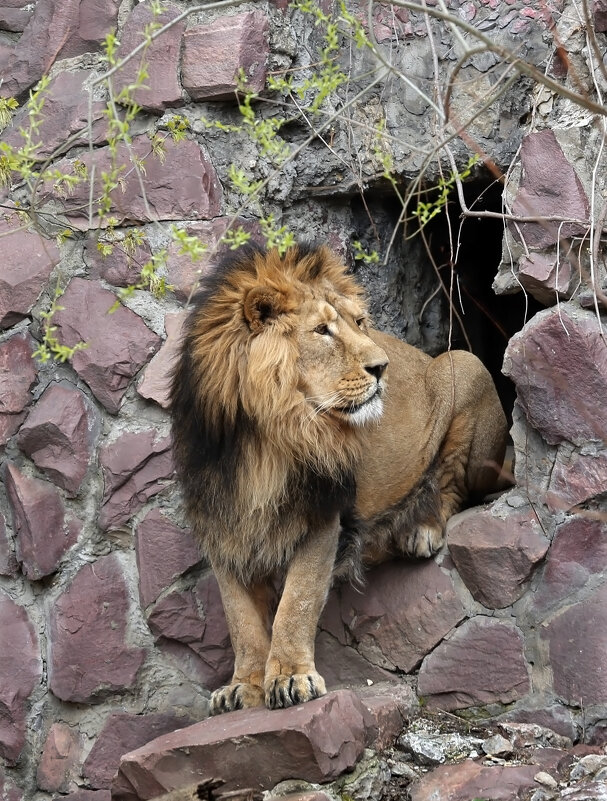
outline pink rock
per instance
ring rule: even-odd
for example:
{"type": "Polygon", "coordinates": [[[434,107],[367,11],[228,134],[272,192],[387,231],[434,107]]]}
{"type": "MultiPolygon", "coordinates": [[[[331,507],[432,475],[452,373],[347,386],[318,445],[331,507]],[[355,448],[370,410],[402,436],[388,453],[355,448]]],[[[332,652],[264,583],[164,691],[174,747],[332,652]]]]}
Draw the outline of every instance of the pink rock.
{"type": "Polygon", "coordinates": [[[142,397],[154,401],[166,409],[169,405],[170,379],[172,368],[178,355],[183,324],[186,318],[186,312],[168,313],[165,317],[165,328],[167,336],[165,341],[158,352],[143,371],[141,380],[138,385],[137,390],[142,397]]]}
{"type": "Polygon", "coordinates": [[[523,595],[526,583],[546,553],[550,543],[543,533],[533,509],[513,510],[504,518],[493,516],[491,508],[475,508],[456,515],[449,521],[447,531],[449,552],[461,577],[475,599],[490,609],[508,607],[523,595]]]}
{"type": "Polygon", "coordinates": [[[72,495],[77,494],[91,460],[95,435],[98,431],[99,423],[95,410],[87,401],[84,394],[70,385],[51,384],[42,395],[21,428],[17,440],[19,446],[54,482],[72,495]]]}
{"type": "MultiPolygon", "coordinates": [[[[168,279],[177,298],[184,301],[188,302],[208,275],[212,274],[214,270],[214,264],[230,251],[228,247],[220,242],[227,229],[231,219],[227,217],[220,217],[209,221],[200,221],[189,224],[185,229],[188,235],[197,237],[208,249],[204,256],[198,261],[193,261],[189,255],[180,253],[181,245],[176,241],[171,243],[168,248],[167,259],[167,267],[168,279]]],[[[242,228],[251,235],[251,240],[263,246],[264,242],[258,223],[238,217],[232,228],[242,228]]]]}
{"type": "Polygon", "coordinates": [[[8,328],[27,316],[49,278],[51,271],[59,261],[59,254],[55,242],[44,238],[36,232],[25,230],[18,230],[23,224],[16,215],[11,215],[8,221],[0,217],[0,234],[2,238],[2,249],[3,255],[0,265],[0,328],[8,328]]]}
{"type": "Polygon", "coordinates": [[[539,584],[531,599],[535,608],[539,610],[545,610],[570,595],[574,595],[585,587],[591,578],[602,572],[603,566],[607,561],[607,524],[599,520],[594,520],[580,515],[571,518],[557,528],[539,584]]]}
{"type": "Polygon", "coordinates": [[[49,681],[49,689],[63,701],[91,703],[109,694],[116,694],[133,686],[145,657],[145,650],[129,645],[126,638],[129,609],[129,596],[117,554],[110,554],[82,567],[56,601],[50,612],[49,681]]]}
{"type": "MultiPolygon", "coordinates": [[[[584,221],[588,220],[589,206],[588,199],[576,172],[565,156],[552,130],[545,130],[525,135],[521,148],[522,180],[513,205],[513,214],[521,216],[556,216],[584,221]]],[[[555,244],[560,238],[564,239],[584,233],[585,226],[577,223],[542,222],[517,223],[516,225],[528,247],[540,248],[555,244]]]]}
{"type": "Polygon", "coordinates": [[[157,599],[163,590],[170,586],[174,580],[200,561],[201,557],[198,547],[189,530],[180,528],[173,523],[157,509],[152,509],[136,527],[135,549],[139,574],[139,591],[142,607],[146,607],[157,599]]]}
{"type": "Polygon", "coordinates": [[[111,782],[119,766],[121,757],[126,753],[134,750],[159,737],[192,724],[191,719],[169,714],[157,714],[139,715],[118,712],[109,715],[90,752],[84,763],[82,772],[92,787],[105,789],[110,787],[111,782]]]}
{"type": "Polygon", "coordinates": [[[372,723],[367,726],[367,746],[381,752],[389,747],[393,746],[397,736],[401,733],[405,722],[418,708],[418,703],[414,692],[404,684],[395,691],[393,684],[385,684],[377,688],[372,686],[359,689],[357,693],[363,705],[370,714],[372,723]],[[409,697],[406,701],[405,708],[403,708],[403,697],[405,693],[401,692],[405,687],[409,697]]]}
{"type": "Polygon", "coordinates": [[[25,476],[10,462],[6,469],[6,481],[7,491],[13,514],[13,527],[16,534],[17,546],[17,557],[24,573],[30,580],[37,580],[56,571],[64,555],[76,541],[81,529],[81,522],[72,517],[66,517],[62,500],[55,487],[47,482],[25,476]]]}
{"type": "Polygon", "coordinates": [[[156,604],[149,616],[148,623],[161,648],[170,654],[186,675],[193,675],[206,689],[213,690],[228,682],[233,672],[234,657],[217,582],[213,574],[209,573],[201,578],[193,591],[171,593],[156,604]]]}
{"type": "Polygon", "coordinates": [[[519,333],[512,337],[505,353],[503,372],[515,382],[519,401],[530,423],[549,444],[557,444],[565,440],[581,445],[588,440],[607,441],[607,345],[601,334],[597,320],[593,313],[579,310],[569,305],[561,305],[560,309],[551,309],[536,315],[519,333]]]}
{"type": "Polygon", "coordinates": [[[357,650],[372,664],[392,670],[397,669],[409,672],[464,618],[465,613],[450,579],[433,560],[414,564],[402,562],[387,563],[369,572],[364,594],[346,584],[341,590],[340,610],[342,620],[356,644],[357,650]]]}
{"type": "MultiPolygon", "coordinates": [[[[130,96],[141,108],[154,112],[161,113],[167,108],[183,104],[181,87],[178,76],[182,35],[185,29],[185,20],[175,24],[150,44],[143,53],[136,55],[119,70],[114,79],[116,93],[127,87],[136,83],[139,70],[143,64],[148,75],[142,88],[132,90],[130,96]]],[[[155,17],[146,4],[138,4],[130,13],[123,28],[117,56],[118,62],[130,53],[144,40],[143,32],[151,22],[162,27],[175,18],[183,9],[173,3],[163,4],[163,13],[155,17]]]]}
{"type": "Polygon", "coordinates": [[[594,497],[607,492],[607,454],[601,453],[595,456],[587,455],[575,452],[566,455],[560,449],[550,475],[548,488],[545,497],[546,504],[555,511],[566,511],[594,497]]]}
{"type": "Polygon", "coordinates": [[[60,796],[61,801],[111,801],[111,794],[109,790],[91,790],[81,789],[65,795],[60,796]]]}
{"type": "Polygon", "coordinates": [[[522,697],[529,691],[530,685],[523,650],[523,639],[520,631],[508,622],[487,617],[477,616],[467,621],[437,647],[423,662],[418,675],[418,693],[426,697],[430,707],[448,710],[492,703],[507,704],[522,697]]]}
{"type": "Polygon", "coordinates": [[[17,97],[35,84],[50,68],[67,39],[71,34],[78,16],[79,0],[50,1],[35,5],[30,19],[27,23],[20,38],[12,44],[3,43],[0,47],[0,72],[3,76],[2,97],[17,97]]]}
{"type": "Polygon", "coordinates": [[[30,695],[39,682],[42,674],[42,666],[37,638],[33,627],[24,608],[16,604],[6,595],[0,593],[0,755],[10,764],[16,763],[25,743],[27,703],[30,695]]]}
{"type": "Polygon", "coordinates": [[[89,234],[86,240],[83,257],[89,269],[90,277],[97,279],[101,278],[114,286],[123,287],[134,285],[139,281],[141,270],[150,259],[152,255],[148,241],[145,237],[141,245],[137,245],[132,253],[123,246],[121,239],[115,242],[111,253],[103,256],[98,247],[99,231],[89,234]]]}
{"type": "Polygon", "coordinates": [[[572,268],[570,262],[562,262],[557,266],[556,254],[551,256],[532,252],[528,256],[524,256],[519,260],[517,274],[519,280],[522,285],[536,300],[547,306],[552,305],[560,298],[566,298],[569,294],[569,289],[572,278],[572,268]]]}
{"type": "MultiPolygon", "coordinates": [[[[138,172],[125,146],[119,146],[115,163],[124,167],[120,185],[110,192],[112,204],[110,214],[121,224],[167,220],[207,219],[218,216],[221,202],[221,188],[214,168],[195,140],[186,140],[176,143],[169,137],[165,140],[162,158],[152,153],[152,146],[148,136],[134,136],[130,146],[135,158],[145,163],[145,173],[138,172]]],[[[72,225],[81,229],[96,228],[100,224],[97,209],[93,209],[92,222],[88,219],[90,181],[84,180],[76,184],[72,193],[59,199],[72,225]]],[[[110,148],[98,148],[91,154],[87,151],[80,154],[78,161],[85,166],[90,176],[94,163],[95,175],[93,198],[103,196],[102,174],[111,170],[110,148]]],[[[74,160],[64,159],[56,163],[56,168],[67,174],[75,174],[74,160]]],[[[48,183],[44,188],[49,198],[57,196],[57,190],[48,183]]]]}
{"type": "Polygon", "coordinates": [[[226,783],[222,790],[245,788],[269,789],[284,779],[293,778],[296,763],[297,778],[311,782],[327,782],[352,769],[364,750],[368,713],[354,693],[342,690],[302,705],[280,710],[250,709],[210,718],[195,725],[158,739],[123,757],[112,791],[114,801],[132,801],[151,798],[164,792],[191,784],[204,778],[224,778],[226,783]]]}
{"type": "Polygon", "coordinates": [[[375,682],[394,682],[398,680],[396,675],[389,672],[368,661],[352,647],[342,643],[326,631],[320,630],[316,638],[315,649],[315,658],[317,670],[323,677],[328,689],[335,689],[342,686],[351,686],[366,685],[368,681],[375,682]]]}
{"type": "Polygon", "coordinates": [[[96,52],[101,51],[106,35],[115,31],[118,23],[118,12],[121,0],[80,0],[76,14],[73,13],[70,34],[66,39],[60,52],[60,58],[71,58],[89,52],[96,52]]]}
{"type": "Polygon", "coordinates": [[[607,645],[604,634],[607,626],[607,584],[603,584],[585,600],[565,608],[551,619],[542,630],[541,637],[549,646],[549,663],[552,669],[555,692],[567,703],[587,706],[607,703],[607,645]]]}
{"type": "Polygon", "coordinates": [[[172,478],[174,472],[170,437],[156,439],[156,432],[151,430],[134,433],[128,432],[122,435],[115,441],[101,450],[99,459],[104,479],[104,493],[98,523],[102,530],[109,530],[119,528],[152,497],[163,489],[172,478]]]}
{"type": "Polygon", "coordinates": [[[0,29],[4,31],[18,32],[22,32],[31,18],[33,11],[31,4],[26,0],[6,0],[0,7],[0,29]]]}
{"type": "Polygon", "coordinates": [[[87,342],[87,348],[76,352],[71,360],[74,368],[100,402],[112,413],[116,413],[133,376],[153,354],[160,344],[160,338],[148,328],[139,316],[121,304],[113,314],[107,315],[117,298],[97,282],[74,277],[59,301],[64,308],[54,316],[53,323],[57,328],[57,337],[61,343],[72,347],[79,341],[87,342]]]}
{"type": "Polygon", "coordinates": [[[438,766],[412,785],[410,792],[410,801],[471,801],[471,799],[482,799],[494,801],[510,801],[524,797],[539,785],[533,780],[539,769],[537,765],[497,766],[486,766],[469,759],[457,763],[438,766]]]}
{"type": "MultiPolygon", "coordinates": [[[[73,145],[88,144],[88,135],[84,129],[88,126],[89,104],[89,94],[86,86],[96,74],[90,70],[81,70],[74,72],[66,70],[58,73],[52,78],[46,91],[39,129],[36,141],[40,143],[37,153],[41,156],[48,156],[65,143],[66,139],[74,135],[79,131],[83,131],[82,135],[73,141],[73,145]]],[[[93,144],[97,145],[107,140],[108,125],[104,115],[105,103],[99,100],[93,100],[91,105],[92,119],[91,131],[93,144]]],[[[20,128],[27,128],[29,124],[29,112],[26,106],[16,113],[11,126],[3,134],[3,140],[13,147],[22,147],[23,139],[20,133],[20,128]]],[[[54,250],[56,250],[54,242],[49,240],[54,250]]]]}
{"type": "Polygon", "coordinates": [[[183,38],[182,77],[183,85],[194,101],[233,99],[239,71],[243,69],[247,82],[247,87],[254,92],[259,92],[264,88],[269,47],[268,42],[268,23],[265,14],[255,11],[220,18],[208,24],[195,26],[186,31],[183,38]]]}
{"type": "Polygon", "coordinates": [[[607,31],[607,0],[595,0],[591,5],[591,9],[594,22],[594,27],[597,32],[603,32],[607,31]]]}
{"type": "Polygon", "coordinates": [[[33,342],[27,333],[16,335],[0,344],[0,445],[4,445],[15,432],[25,417],[23,410],[31,399],[31,389],[36,379],[37,374],[36,363],[32,357],[33,349],[33,342]]]}
{"type": "Polygon", "coordinates": [[[76,730],[63,723],[54,723],[49,730],[38,767],[36,778],[37,784],[40,789],[51,792],[55,791],[66,792],[79,773],[77,764],[80,757],[81,747],[80,736],[76,730]]]}

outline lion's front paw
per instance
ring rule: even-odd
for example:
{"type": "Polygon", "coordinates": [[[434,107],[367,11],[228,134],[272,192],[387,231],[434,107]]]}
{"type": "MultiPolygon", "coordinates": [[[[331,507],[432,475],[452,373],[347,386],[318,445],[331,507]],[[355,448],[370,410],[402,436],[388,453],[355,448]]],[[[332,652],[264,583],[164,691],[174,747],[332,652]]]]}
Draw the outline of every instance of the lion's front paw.
{"type": "Polygon", "coordinates": [[[212,693],[210,704],[210,711],[211,715],[215,715],[240,709],[264,706],[265,701],[264,692],[262,688],[256,685],[244,683],[234,683],[220,688],[212,693]]]}
{"type": "Polygon", "coordinates": [[[312,700],[326,694],[326,688],[324,680],[315,670],[306,674],[280,675],[266,683],[265,704],[270,709],[285,708],[312,700]]]}
{"type": "Polygon", "coordinates": [[[415,530],[407,539],[405,545],[405,550],[407,554],[421,558],[427,558],[438,552],[444,544],[445,538],[444,528],[436,524],[420,524],[415,530]]]}

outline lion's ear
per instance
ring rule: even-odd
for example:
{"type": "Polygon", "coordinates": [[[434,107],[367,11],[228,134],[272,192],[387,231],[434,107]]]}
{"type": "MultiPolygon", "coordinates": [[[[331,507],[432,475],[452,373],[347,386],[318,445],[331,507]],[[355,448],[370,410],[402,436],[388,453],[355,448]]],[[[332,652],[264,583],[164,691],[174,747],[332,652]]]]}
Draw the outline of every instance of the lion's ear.
{"type": "Polygon", "coordinates": [[[285,311],[285,299],[282,293],[277,290],[270,287],[262,286],[258,286],[249,290],[244,299],[244,315],[251,330],[255,333],[259,333],[272,321],[285,311]]]}

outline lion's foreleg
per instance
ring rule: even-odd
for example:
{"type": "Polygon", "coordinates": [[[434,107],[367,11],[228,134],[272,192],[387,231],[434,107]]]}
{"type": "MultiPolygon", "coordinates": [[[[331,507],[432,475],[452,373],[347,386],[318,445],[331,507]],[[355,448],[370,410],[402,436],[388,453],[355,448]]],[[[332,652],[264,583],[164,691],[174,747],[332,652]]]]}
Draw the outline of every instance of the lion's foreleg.
{"type": "Polygon", "coordinates": [[[231,574],[216,567],[215,572],[218,582],[235,657],[234,672],[231,683],[213,692],[211,699],[211,715],[243,708],[264,705],[264,683],[265,665],[270,647],[269,622],[269,609],[272,590],[268,583],[246,586],[231,574]]]}
{"type": "Polygon", "coordinates": [[[313,699],[325,694],[326,690],[324,680],[315,669],[314,648],[318,620],[325,603],[330,586],[338,539],[339,525],[336,519],[332,525],[310,534],[304,543],[297,551],[289,566],[282,595],[274,621],[270,651],[266,667],[265,684],[265,703],[270,709],[287,707],[313,699]]]}

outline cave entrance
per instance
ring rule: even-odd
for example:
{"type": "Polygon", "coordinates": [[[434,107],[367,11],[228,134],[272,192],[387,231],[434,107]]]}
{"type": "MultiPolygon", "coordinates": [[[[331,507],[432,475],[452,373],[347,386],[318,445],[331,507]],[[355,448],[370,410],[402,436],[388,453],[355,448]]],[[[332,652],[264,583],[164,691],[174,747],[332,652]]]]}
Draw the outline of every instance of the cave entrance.
{"type": "MultiPolygon", "coordinates": [[[[515,396],[514,384],[500,372],[508,340],[543,306],[523,292],[511,295],[496,295],[491,287],[502,257],[503,221],[498,217],[467,217],[462,221],[458,199],[454,191],[447,204],[447,213],[443,210],[426,225],[422,234],[415,232],[416,224],[399,225],[402,208],[399,202],[387,193],[373,192],[363,199],[354,199],[352,209],[356,236],[368,251],[377,250],[380,256],[379,264],[357,263],[355,269],[359,280],[369,290],[371,311],[377,325],[433,355],[452,347],[470,350],[481,359],[491,373],[510,422],[515,396]],[[454,308],[449,309],[449,291],[454,308]],[[390,243],[387,261],[382,263],[390,243]],[[452,252],[457,255],[452,266],[452,252]]],[[[490,176],[469,181],[464,184],[464,194],[467,207],[476,211],[501,212],[501,186],[490,176]]]]}

